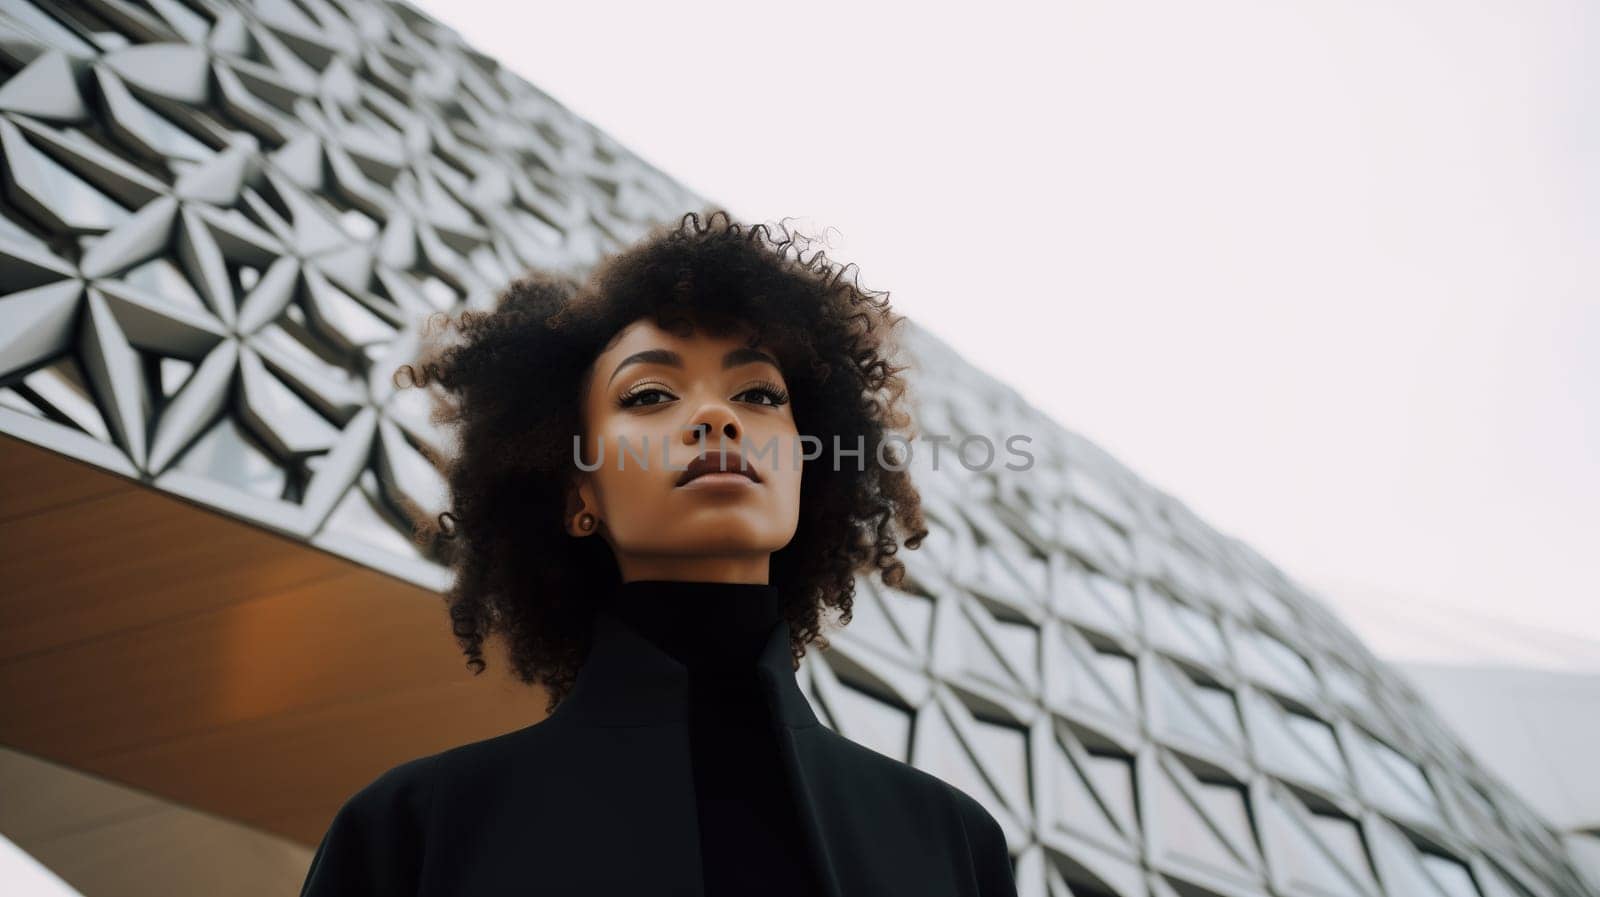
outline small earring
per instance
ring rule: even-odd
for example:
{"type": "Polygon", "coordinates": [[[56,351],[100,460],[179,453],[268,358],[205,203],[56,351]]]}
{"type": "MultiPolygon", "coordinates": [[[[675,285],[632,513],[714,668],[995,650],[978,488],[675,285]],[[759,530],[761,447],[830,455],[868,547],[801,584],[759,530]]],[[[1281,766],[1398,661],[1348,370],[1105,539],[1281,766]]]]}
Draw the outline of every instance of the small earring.
{"type": "Polygon", "coordinates": [[[591,513],[587,512],[583,512],[577,519],[577,525],[581,531],[588,532],[593,530],[597,522],[597,518],[591,513]]]}

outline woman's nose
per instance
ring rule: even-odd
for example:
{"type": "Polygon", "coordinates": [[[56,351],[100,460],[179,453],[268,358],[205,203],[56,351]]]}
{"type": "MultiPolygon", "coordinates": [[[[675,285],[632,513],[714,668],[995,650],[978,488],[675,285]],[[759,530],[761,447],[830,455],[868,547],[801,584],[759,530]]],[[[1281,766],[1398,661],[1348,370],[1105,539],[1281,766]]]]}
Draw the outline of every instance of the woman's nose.
{"type": "Polygon", "coordinates": [[[740,428],[736,417],[725,408],[709,408],[699,413],[689,429],[689,438],[691,442],[698,442],[704,439],[709,441],[714,435],[720,433],[727,442],[737,442],[740,436],[740,428]]]}

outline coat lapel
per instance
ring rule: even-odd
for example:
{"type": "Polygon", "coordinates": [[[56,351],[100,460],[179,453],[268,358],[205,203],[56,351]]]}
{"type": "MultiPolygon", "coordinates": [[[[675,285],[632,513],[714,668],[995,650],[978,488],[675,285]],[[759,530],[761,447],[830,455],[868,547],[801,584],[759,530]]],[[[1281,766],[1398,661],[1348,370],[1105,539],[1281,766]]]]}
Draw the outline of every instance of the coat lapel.
{"type": "Polygon", "coordinates": [[[827,897],[843,897],[825,818],[821,812],[812,777],[808,775],[805,755],[800,749],[793,729],[786,726],[778,730],[778,742],[791,793],[800,817],[801,827],[807,837],[809,850],[818,881],[827,897]]]}
{"type": "Polygon", "coordinates": [[[774,628],[758,660],[758,673],[766,688],[769,708],[788,786],[800,819],[800,825],[808,841],[809,854],[825,897],[843,897],[825,816],[821,811],[816,791],[816,783],[808,770],[808,754],[802,751],[795,732],[821,724],[798,685],[790,651],[790,629],[784,621],[774,628]]]}

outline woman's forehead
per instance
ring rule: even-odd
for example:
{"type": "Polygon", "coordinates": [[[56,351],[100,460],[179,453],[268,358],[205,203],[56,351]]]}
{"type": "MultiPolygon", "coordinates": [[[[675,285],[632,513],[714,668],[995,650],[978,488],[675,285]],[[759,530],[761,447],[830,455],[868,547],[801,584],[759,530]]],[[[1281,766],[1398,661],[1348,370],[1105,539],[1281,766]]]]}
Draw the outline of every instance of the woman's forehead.
{"type": "Polygon", "coordinates": [[[664,328],[654,318],[646,316],[631,323],[619,330],[601,351],[598,357],[603,358],[659,346],[676,347],[701,346],[713,348],[730,348],[747,345],[753,329],[748,323],[736,322],[728,332],[715,332],[699,323],[682,322],[664,328]]]}

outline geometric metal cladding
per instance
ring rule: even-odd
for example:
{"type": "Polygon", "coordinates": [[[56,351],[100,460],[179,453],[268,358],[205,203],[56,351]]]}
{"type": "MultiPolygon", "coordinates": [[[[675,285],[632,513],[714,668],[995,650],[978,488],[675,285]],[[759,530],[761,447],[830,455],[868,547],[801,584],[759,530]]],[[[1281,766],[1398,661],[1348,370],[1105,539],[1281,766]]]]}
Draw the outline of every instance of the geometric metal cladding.
{"type": "MultiPolygon", "coordinates": [[[[1012,433],[1031,436],[1032,469],[1008,473],[1001,462],[969,471],[946,444],[935,472],[921,442],[913,458],[931,533],[921,550],[902,553],[910,582],[899,590],[862,580],[851,622],[807,671],[806,686],[839,732],[943,776],[984,803],[1008,833],[1021,893],[1171,897],[1200,894],[1312,897],[1546,897],[1595,894],[1579,877],[1552,829],[1471,757],[1431,710],[1320,603],[1246,545],[1213,529],[1078,435],[1064,429],[920,329],[910,333],[919,429],[926,434],[984,435],[1000,450],[1012,433]]],[[[974,445],[967,458],[977,467],[984,454],[974,445]]]]}
{"type": "Polygon", "coordinates": [[[389,377],[415,354],[420,319],[434,311],[492,306],[498,288],[529,265],[580,273],[600,255],[701,201],[516,75],[463,45],[454,33],[403,5],[284,0],[238,5],[203,0],[59,3],[0,2],[0,57],[9,75],[0,87],[0,386],[0,429],[437,589],[449,583],[443,570],[410,547],[408,518],[443,510],[444,483],[426,455],[443,447],[421,390],[396,390],[389,377]]]}
{"type": "MultiPolygon", "coordinates": [[[[389,376],[416,352],[422,318],[434,311],[490,306],[499,287],[529,265],[580,274],[602,254],[705,202],[437,23],[405,5],[353,0],[6,2],[0,2],[0,170],[0,430],[434,589],[447,587],[450,573],[409,543],[411,520],[442,511],[448,494],[432,461],[445,447],[419,390],[394,390],[389,376]]],[[[851,624],[803,662],[799,679],[823,721],[857,741],[930,771],[980,799],[1007,832],[1022,895],[1373,897],[1563,897],[1589,894],[1553,831],[1467,753],[1423,702],[1317,601],[1248,547],[1222,534],[914,326],[906,331],[918,425],[923,434],[1030,436],[1031,470],[967,469],[947,447],[936,471],[923,443],[912,454],[931,534],[922,550],[901,553],[910,575],[899,590],[862,578],[851,624]]]]}

